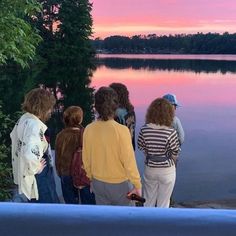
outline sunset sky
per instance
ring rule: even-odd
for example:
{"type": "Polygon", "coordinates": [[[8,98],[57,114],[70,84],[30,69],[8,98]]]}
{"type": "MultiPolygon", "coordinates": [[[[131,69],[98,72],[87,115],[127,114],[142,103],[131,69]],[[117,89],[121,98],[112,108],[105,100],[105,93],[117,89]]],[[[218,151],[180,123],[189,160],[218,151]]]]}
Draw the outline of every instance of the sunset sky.
{"type": "Polygon", "coordinates": [[[102,38],[113,35],[126,35],[128,36],[141,34],[145,35],[154,33],[158,35],[178,34],[182,33],[213,32],[221,33],[223,32],[236,33],[236,0],[90,0],[93,4],[93,9],[92,14],[94,23],[93,28],[94,34],[94,38],[98,37],[102,38]]]}

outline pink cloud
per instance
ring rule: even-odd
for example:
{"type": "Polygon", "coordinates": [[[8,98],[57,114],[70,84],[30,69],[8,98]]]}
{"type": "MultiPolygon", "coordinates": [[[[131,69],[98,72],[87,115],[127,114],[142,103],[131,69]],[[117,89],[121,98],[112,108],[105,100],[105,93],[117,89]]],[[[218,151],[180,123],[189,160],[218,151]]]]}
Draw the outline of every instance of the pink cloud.
{"type": "Polygon", "coordinates": [[[119,0],[93,0],[93,14],[95,36],[105,36],[117,34],[130,35],[142,33],[162,33],[171,32],[175,33],[206,32],[212,31],[217,32],[222,32],[227,31],[232,32],[236,32],[236,2],[233,0],[226,0],[228,1],[218,0],[211,1],[203,0],[194,1],[188,0],[119,0]],[[133,26],[135,30],[131,30],[133,26]]]}

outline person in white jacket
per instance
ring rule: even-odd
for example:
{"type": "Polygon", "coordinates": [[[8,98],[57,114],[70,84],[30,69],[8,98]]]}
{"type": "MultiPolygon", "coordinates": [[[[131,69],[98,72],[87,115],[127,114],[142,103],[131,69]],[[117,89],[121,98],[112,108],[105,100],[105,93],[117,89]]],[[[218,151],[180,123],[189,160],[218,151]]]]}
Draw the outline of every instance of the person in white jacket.
{"type": "Polygon", "coordinates": [[[50,146],[49,142],[46,138],[45,133],[48,129],[44,122],[45,122],[50,118],[51,112],[55,103],[55,97],[48,91],[37,87],[26,94],[22,107],[23,111],[25,112],[16,123],[10,135],[12,143],[12,162],[14,183],[18,186],[18,194],[22,194],[29,201],[44,203],[50,203],[59,202],[56,192],[51,160],[50,146]]]}

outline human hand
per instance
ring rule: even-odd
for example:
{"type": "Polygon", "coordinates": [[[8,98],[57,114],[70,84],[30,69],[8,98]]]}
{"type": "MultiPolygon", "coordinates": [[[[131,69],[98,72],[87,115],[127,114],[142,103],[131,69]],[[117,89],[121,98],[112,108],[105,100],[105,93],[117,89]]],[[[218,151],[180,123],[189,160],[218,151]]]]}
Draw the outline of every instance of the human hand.
{"type": "Polygon", "coordinates": [[[141,189],[135,189],[135,187],[132,191],[127,194],[127,198],[136,202],[135,205],[138,206],[143,206],[143,205],[145,202],[146,201],[145,198],[141,197],[141,189]]]}
{"type": "Polygon", "coordinates": [[[37,174],[40,174],[46,166],[46,161],[43,157],[40,161],[40,166],[38,171],[37,174]]]}
{"type": "Polygon", "coordinates": [[[130,195],[135,194],[139,196],[143,196],[142,195],[141,189],[138,189],[134,188],[126,195],[128,196],[132,196],[130,195]]]}
{"type": "Polygon", "coordinates": [[[91,185],[90,186],[90,193],[93,193],[93,189],[91,185]]]}

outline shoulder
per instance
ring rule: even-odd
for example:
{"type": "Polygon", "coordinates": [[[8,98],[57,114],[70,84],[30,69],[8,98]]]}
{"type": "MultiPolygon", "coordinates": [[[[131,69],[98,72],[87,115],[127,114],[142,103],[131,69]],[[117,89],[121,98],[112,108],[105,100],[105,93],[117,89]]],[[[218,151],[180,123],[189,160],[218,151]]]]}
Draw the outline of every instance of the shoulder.
{"type": "Polygon", "coordinates": [[[30,127],[32,129],[38,129],[42,128],[44,131],[48,128],[47,127],[39,118],[34,115],[29,113],[24,113],[26,114],[23,114],[19,120],[18,125],[19,126],[30,127]]]}
{"type": "Polygon", "coordinates": [[[22,124],[23,128],[26,129],[33,134],[36,133],[40,133],[44,134],[47,129],[47,126],[40,121],[32,118],[27,118],[27,120],[26,118],[22,124]]]}
{"type": "Polygon", "coordinates": [[[142,131],[147,129],[151,129],[150,128],[147,124],[145,124],[141,126],[140,130],[142,131]]]}
{"type": "Polygon", "coordinates": [[[129,134],[130,136],[130,133],[128,127],[117,122],[114,122],[114,125],[117,131],[122,135],[124,134],[125,135],[129,134]]]}
{"type": "Polygon", "coordinates": [[[178,136],[176,129],[172,128],[169,128],[169,137],[171,138],[177,136],[178,136]]]}
{"type": "Polygon", "coordinates": [[[82,129],[86,130],[90,129],[98,125],[98,121],[94,121],[86,125],[86,127],[82,129]]]}
{"type": "Polygon", "coordinates": [[[180,119],[176,116],[174,116],[173,123],[177,123],[175,124],[181,123],[180,119]]]}
{"type": "Polygon", "coordinates": [[[122,108],[117,108],[116,113],[117,116],[124,116],[128,113],[127,110],[128,109],[122,108]]]}
{"type": "Polygon", "coordinates": [[[142,135],[140,134],[145,134],[153,130],[153,129],[146,124],[144,124],[140,129],[140,130],[139,134],[142,135]]]}
{"type": "Polygon", "coordinates": [[[83,129],[83,133],[86,134],[93,131],[94,130],[99,126],[99,122],[98,121],[94,121],[89,124],[84,128],[83,129]]]}
{"type": "Polygon", "coordinates": [[[66,128],[62,130],[57,134],[57,136],[58,138],[72,136],[78,136],[80,132],[79,128],[78,130],[74,130],[70,128],[66,128]]]}
{"type": "Polygon", "coordinates": [[[164,129],[163,127],[163,130],[171,134],[176,132],[175,128],[173,127],[168,127],[166,125],[164,129]]]}

